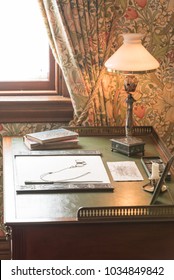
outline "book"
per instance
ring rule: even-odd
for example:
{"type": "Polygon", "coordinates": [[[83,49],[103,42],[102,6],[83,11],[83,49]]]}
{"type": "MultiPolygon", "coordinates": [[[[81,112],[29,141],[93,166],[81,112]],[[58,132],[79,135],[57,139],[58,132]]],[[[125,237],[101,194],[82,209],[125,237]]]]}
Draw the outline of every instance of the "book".
{"type": "Polygon", "coordinates": [[[58,128],[60,129],[56,129],[45,131],[37,132],[33,133],[29,133],[25,135],[27,139],[37,142],[41,144],[42,144],[50,142],[55,142],[71,139],[77,139],[78,135],[78,133],[64,128],[58,128]]]}
{"type": "Polygon", "coordinates": [[[23,138],[23,141],[26,146],[29,150],[43,150],[60,149],[68,149],[77,148],[79,140],[77,139],[71,139],[60,141],[49,142],[47,143],[42,144],[35,141],[28,139],[25,135],[23,138]]]}

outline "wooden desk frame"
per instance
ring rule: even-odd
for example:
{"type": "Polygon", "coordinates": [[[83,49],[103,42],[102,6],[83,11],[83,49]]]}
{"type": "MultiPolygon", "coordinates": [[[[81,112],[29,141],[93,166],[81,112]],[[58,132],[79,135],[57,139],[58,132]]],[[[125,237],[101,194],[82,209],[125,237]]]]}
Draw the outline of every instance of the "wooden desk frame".
{"type": "MultiPolygon", "coordinates": [[[[170,205],[119,207],[92,207],[94,208],[83,207],[78,210],[76,218],[51,219],[51,218],[37,220],[29,219],[17,219],[14,213],[16,205],[13,189],[14,189],[13,164],[13,159],[14,155],[11,149],[11,137],[4,137],[3,141],[4,157],[4,219],[7,229],[7,233],[12,240],[12,259],[96,259],[174,259],[174,244],[173,240],[174,226],[174,207],[170,205]],[[96,216],[97,211],[103,213],[100,217],[96,216]],[[110,215],[114,210],[114,218],[110,215]]],[[[80,136],[93,136],[98,135],[105,136],[122,136],[125,134],[124,127],[99,127],[95,128],[85,127],[77,127],[69,129],[77,131],[80,136]]],[[[134,131],[136,136],[147,135],[153,138],[157,148],[164,161],[168,161],[171,155],[152,127],[136,127],[134,131]]],[[[33,152],[28,151],[28,154],[33,152]]]]}

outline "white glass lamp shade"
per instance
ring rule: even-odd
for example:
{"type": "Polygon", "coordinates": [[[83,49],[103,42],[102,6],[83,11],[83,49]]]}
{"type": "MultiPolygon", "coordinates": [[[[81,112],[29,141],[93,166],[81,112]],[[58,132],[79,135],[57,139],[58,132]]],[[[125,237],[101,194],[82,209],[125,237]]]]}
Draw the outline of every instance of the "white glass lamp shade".
{"type": "Polygon", "coordinates": [[[105,67],[106,67],[108,71],[116,71],[121,72],[136,73],[149,72],[154,70],[158,68],[159,64],[157,60],[150,54],[142,44],[141,40],[143,37],[143,35],[138,33],[131,33],[127,34],[123,34],[124,41],[122,46],[105,62],[105,67]]]}

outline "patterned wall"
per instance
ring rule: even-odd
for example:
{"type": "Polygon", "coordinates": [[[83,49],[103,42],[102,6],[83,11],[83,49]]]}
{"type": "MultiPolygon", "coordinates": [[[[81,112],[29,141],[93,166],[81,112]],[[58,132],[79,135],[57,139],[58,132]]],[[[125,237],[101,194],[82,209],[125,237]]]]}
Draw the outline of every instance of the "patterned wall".
{"type": "MultiPolygon", "coordinates": [[[[119,47],[122,43],[122,36],[119,34],[132,32],[145,34],[143,44],[154,57],[159,61],[160,65],[159,69],[155,73],[146,75],[138,75],[139,83],[134,97],[136,101],[134,104],[134,119],[136,125],[152,125],[169,148],[172,154],[174,151],[174,0],[119,0],[119,5],[118,12],[120,16],[118,21],[116,33],[115,48],[119,47]]],[[[123,88],[123,82],[122,78],[118,77],[116,79],[116,89],[112,88],[113,99],[115,106],[114,111],[114,115],[117,125],[124,125],[125,121],[126,102],[125,104],[126,95],[123,88]]],[[[105,79],[105,88],[107,89],[112,86],[109,76],[107,81],[105,79]]]]}

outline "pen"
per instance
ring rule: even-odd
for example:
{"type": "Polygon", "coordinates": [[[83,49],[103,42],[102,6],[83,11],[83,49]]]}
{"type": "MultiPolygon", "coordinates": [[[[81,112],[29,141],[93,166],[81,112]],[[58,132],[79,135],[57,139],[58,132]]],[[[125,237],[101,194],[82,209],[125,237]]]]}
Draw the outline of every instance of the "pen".
{"type": "Polygon", "coordinates": [[[48,181],[50,182],[46,181],[47,182],[39,181],[26,181],[24,182],[26,186],[27,185],[38,185],[36,184],[41,185],[39,184],[46,185],[51,185],[49,184],[53,185],[52,184],[62,183],[71,184],[69,183],[74,184],[80,184],[84,183],[82,184],[95,183],[102,183],[102,181],[101,180],[97,180],[95,181],[84,181],[86,182],[82,181],[48,181]]]}

